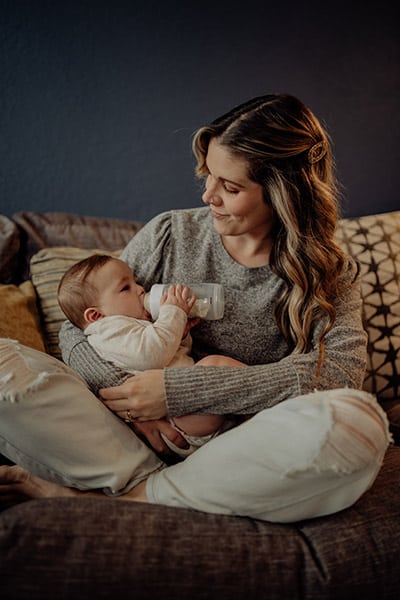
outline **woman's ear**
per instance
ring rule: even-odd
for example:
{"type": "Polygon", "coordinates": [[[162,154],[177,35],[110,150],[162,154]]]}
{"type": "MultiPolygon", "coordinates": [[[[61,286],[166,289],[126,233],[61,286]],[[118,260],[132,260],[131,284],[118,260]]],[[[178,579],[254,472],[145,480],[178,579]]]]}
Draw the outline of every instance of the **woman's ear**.
{"type": "Polygon", "coordinates": [[[100,319],[104,316],[99,310],[94,307],[88,307],[84,312],[84,318],[87,323],[91,323],[96,321],[100,319]]]}

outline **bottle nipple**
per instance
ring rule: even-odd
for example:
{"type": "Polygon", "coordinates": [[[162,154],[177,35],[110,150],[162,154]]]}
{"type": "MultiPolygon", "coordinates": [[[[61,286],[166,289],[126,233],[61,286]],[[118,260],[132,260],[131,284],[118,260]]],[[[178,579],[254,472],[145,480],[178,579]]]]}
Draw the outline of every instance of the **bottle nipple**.
{"type": "Polygon", "coordinates": [[[147,312],[151,313],[150,302],[150,296],[151,296],[150,292],[147,292],[144,297],[144,307],[147,312]]]}

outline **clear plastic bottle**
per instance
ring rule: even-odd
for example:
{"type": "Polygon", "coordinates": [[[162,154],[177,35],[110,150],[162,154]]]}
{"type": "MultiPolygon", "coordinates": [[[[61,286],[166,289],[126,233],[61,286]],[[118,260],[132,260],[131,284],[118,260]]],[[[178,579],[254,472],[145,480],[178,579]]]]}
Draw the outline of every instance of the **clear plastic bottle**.
{"type": "MultiPolygon", "coordinates": [[[[221,284],[207,283],[198,283],[194,284],[188,283],[184,285],[187,285],[196,297],[195,303],[189,314],[189,317],[198,317],[208,320],[214,320],[221,319],[224,314],[224,292],[221,284]]],[[[145,296],[144,305],[147,311],[151,313],[153,320],[157,319],[159,315],[160,301],[162,294],[167,291],[170,284],[155,284],[145,296]]]]}

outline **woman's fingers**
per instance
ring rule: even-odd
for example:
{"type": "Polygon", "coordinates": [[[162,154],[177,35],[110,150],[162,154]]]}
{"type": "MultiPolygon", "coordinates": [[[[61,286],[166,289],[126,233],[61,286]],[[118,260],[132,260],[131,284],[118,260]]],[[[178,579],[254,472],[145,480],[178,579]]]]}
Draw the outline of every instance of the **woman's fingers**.
{"type": "Polygon", "coordinates": [[[143,420],[148,420],[161,419],[167,414],[167,410],[165,394],[163,370],[156,369],[143,372],[130,378],[120,386],[100,390],[100,397],[108,408],[123,418],[137,418],[143,420]],[[131,413],[127,414],[128,409],[131,413]]]}
{"type": "Polygon", "coordinates": [[[157,452],[164,453],[170,453],[170,450],[161,436],[161,433],[177,446],[181,448],[187,448],[188,446],[187,442],[177,430],[166,420],[152,420],[154,421],[136,422],[135,421],[134,430],[146,438],[148,442],[157,452]]]}
{"type": "Polygon", "coordinates": [[[110,400],[110,401],[122,399],[126,399],[134,387],[136,375],[128,378],[125,382],[120,385],[108,388],[104,388],[100,390],[101,398],[105,400],[110,400]]]}

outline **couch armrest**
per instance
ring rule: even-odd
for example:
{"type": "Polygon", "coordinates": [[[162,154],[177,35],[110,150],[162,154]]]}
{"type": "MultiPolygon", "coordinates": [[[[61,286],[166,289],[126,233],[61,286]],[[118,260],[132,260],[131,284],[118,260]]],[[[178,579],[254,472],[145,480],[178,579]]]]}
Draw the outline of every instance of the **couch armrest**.
{"type": "Polygon", "coordinates": [[[12,283],[16,281],[16,274],[18,270],[18,262],[20,246],[20,236],[19,231],[15,223],[6,216],[0,215],[0,283],[7,284],[12,283]]]}

